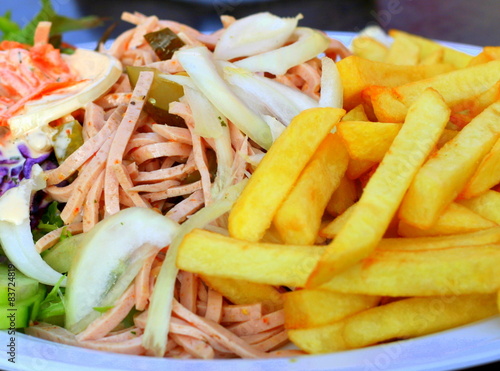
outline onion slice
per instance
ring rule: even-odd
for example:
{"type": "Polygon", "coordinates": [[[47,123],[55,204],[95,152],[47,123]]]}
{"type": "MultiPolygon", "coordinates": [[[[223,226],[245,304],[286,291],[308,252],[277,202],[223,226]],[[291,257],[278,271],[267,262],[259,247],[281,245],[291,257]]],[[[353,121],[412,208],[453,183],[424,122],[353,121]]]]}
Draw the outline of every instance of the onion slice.
{"type": "MultiPolygon", "coordinates": [[[[17,187],[10,189],[4,193],[0,199],[0,210],[2,210],[0,217],[0,242],[5,253],[12,264],[25,275],[45,284],[54,286],[61,279],[62,275],[47,264],[36,250],[31,231],[29,214],[31,198],[32,193],[45,187],[45,179],[43,175],[43,171],[39,165],[34,165],[32,171],[30,179],[23,179],[17,187]]],[[[60,285],[64,287],[66,283],[65,277],[60,285]]]]}
{"type": "Polygon", "coordinates": [[[238,67],[244,68],[254,72],[267,72],[276,75],[280,75],[285,73],[290,68],[305,62],[315,57],[326,50],[330,43],[330,39],[323,33],[314,29],[298,27],[291,36],[297,40],[289,45],[267,52],[249,57],[235,62],[238,67]]]}
{"type": "Polygon", "coordinates": [[[227,188],[225,195],[219,200],[210,205],[203,208],[193,215],[180,226],[179,230],[169,248],[167,254],[160,271],[152,294],[142,343],[144,347],[157,357],[161,357],[165,354],[172,311],[172,304],[174,297],[174,288],[177,276],[178,270],[176,263],[178,248],[185,235],[196,228],[202,228],[209,223],[223,215],[229,211],[240,194],[247,182],[246,180],[227,188]]]}
{"type": "Polygon", "coordinates": [[[68,280],[66,292],[66,326],[72,333],[78,333],[85,329],[100,314],[92,308],[112,305],[123,294],[137,274],[148,256],[169,245],[179,229],[178,224],[170,219],[150,209],[135,207],[131,207],[123,210],[101,221],[90,231],[83,238],[68,273],[68,280]]]}
{"type": "Polygon", "coordinates": [[[320,94],[319,106],[324,107],[343,108],[343,87],[339,71],[334,61],[328,57],[324,57],[321,59],[322,65],[321,87],[320,94]]]}
{"type": "Polygon", "coordinates": [[[230,60],[236,58],[249,56],[273,50],[282,46],[290,37],[297,26],[298,21],[303,17],[299,15],[294,18],[282,18],[267,12],[262,12],[239,19],[232,24],[226,29],[217,43],[214,52],[214,57],[217,59],[230,60]]]}
{"type": "Polygon", "coordinates": [[[200,46],[178,51],[176,55],[179,61],[197,87],[218,110],[226,117],[230,120],[242,131],[263,148],[269,149],[272,143],[272,137],[268,126],[261,116],[254,112],[234,94],[219,73],[209,50],[205,47],[200,46]]]}

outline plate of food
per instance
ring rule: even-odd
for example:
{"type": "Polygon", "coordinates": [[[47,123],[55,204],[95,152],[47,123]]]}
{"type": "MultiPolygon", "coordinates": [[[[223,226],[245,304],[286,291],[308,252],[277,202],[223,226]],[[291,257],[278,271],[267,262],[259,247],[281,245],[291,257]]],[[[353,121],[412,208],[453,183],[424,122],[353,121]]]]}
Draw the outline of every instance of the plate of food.
{"type": "Polygon", "coordinates": [[[0,56],[11,72],[0,84],[1,153],[0,240],[1,245],[0,338],[7,350],[0,364],[6,370],[136,370],[172,367],[177,369],[350,370],[436,370],[467,367],[500,360],[500,323],[498,316],[500,241],[499,105],[497,101],[500,72],[499,49],[433,41],[400,31],[366,30],[357,34],[300,27],[301,15],[287,19],[263,12],[239,19],[223,15],[221,29],[207,35],[176,21],[125,11],[122,17],[132,27],[94,52],[87,44],[66,53],[49,43],[51,21],[38,22],[31,42],[2,41],[0,56]]]}

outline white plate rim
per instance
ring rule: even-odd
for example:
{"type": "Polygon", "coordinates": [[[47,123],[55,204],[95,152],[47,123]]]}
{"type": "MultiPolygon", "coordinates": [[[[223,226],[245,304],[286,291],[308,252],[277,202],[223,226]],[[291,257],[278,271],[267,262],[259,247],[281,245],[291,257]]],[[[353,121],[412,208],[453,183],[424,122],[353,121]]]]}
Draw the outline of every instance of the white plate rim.
{"type": "MultiPolygon", "coordinates": [[[[7,349],[11,336],[5,331],[0,331],[0,349],[6,349],[0,357],[0,369],[6,370],[75,371],[118,370],[127,371],[150,370],[169,368],[181,371],[189,371],[195,368],[199,371],[232,371],[236,369],[243,371],[250,370],[272,371],[319,370],[344,371],[393,371],[397,370],[414,371],[422,371],[458,369],[476,366],[500,360],[500,316],[493,317],[464,326],[430,335],[365,348],[322,355],[311,355],[299,357],[250,360],[235,359],[229,360],[183,360],[124,355],[97,351],[50,342],[20,333],[15,334],[16,350],[16,364],[8,361],[7,349]]],[[[482,48],[477,46],[452,42],[440,41],[444,45],[452,47],[470,54],[477,54],[482,48]]],[[[329,35],[349,45],[355,33],[349,32],[327,31],[329,35]]],[[[92,49],[96,44],[86,43],[79,46],[92,49]]]]}

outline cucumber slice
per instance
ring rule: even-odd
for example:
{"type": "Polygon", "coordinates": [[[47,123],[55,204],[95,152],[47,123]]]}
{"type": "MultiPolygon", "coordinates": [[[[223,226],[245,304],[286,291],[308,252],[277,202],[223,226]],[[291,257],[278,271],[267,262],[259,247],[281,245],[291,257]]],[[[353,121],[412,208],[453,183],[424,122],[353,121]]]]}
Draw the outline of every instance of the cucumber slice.
{"type": "Polygon", "coordinates": [[[46,287],[40,284],[35,294],[35,295],[23,300],[17,302],[12,306],[9,304],[0,306],[0,330],[19,328],[24,328],[28,326],[34,309],[38,307],[39,304],[45,296],[46,292],[46,287]]]}
{"type": "Polygon", "coordinates": [[[26,276],[15,268],[10,268],[5,264],[0,264],[0,306],[7,306],[10,301],[21,301],[35,295],[39,287],[39,282],[26,276]]]}
{"type": "Polygon", "coordinates": [[[81,242],[85,235],[86,234],[82,233],[64,239],[49,249],[42,253],[42,257],[46,263],[59,273],[65,273],[69,271],[72,261],[79,247],[81,242]]]}
{"type": "Polygon", "coordinates": [[[85,329],[89,323],[100,315],[94,308],[114,305],[115,301],[125,291],[137,274],[147,257],[170,244],[179,227],[177,223],[150,209],[134,207],[123,210],[100,222],[90,231],[85,235],[69,269],[65,296],[66,300],[66,327],[74,333],[78,333],[85,329]]]}

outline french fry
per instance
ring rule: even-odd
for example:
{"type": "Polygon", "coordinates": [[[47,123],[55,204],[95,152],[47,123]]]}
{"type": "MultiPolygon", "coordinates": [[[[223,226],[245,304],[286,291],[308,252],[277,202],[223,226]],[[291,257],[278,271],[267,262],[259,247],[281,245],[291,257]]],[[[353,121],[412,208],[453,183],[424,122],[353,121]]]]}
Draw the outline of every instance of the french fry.
{"type": "Polygon", "coordinates": [[[359,190],[358,184],[354,181],[345,176],[341,180],[339,185],[328,202],[326,209],[328,213],[332,216],[337,216],[343,213],[359,199],[359,190]]]}
{"type": "MultiPolygon", "coordinates": [[[[399,250],[377,249],[367,258],[335,276],[321,287],[335,292],[394,297],[445,295],[460,295],[476,293],[493,293],[500,289],[500,276],[497,271],[500,264],[500,244],[495,244],[476,246],[463,246],[429,250],[399,250]]],[[[325,246],[284,245],[244,241],[203,230],[194,230],[187,235],[180,246],[177,259],[177,266],[181,269],[195,273],[277,286],[304,287],[308,277],[324,252],[325,246]]]]}
{"type": "Polygon", "coordinates": [[[342,319],[346,317],[375,306],[380,303],[380,297],[354,294],[345,294],[337,293],[327,290],[316,289],[312,290],[303,289],[290,292],[284,294],[285,328],[289,329],[313,327],[325,325],[342,319]]]}
{"type": "Polygon", "coordinates": [[[488,190],[480,195],[470,199],[464,200],[459,200],[458,203],[468,208],[479,215],[499,225],[500,225],[500,193],[492,190],[488,190]]]}
{"type": "Polygon", "coordinates": [[[437,76],[430,78],[405,84],[395,88],[389,88],[373,90],[370,96],[374,112],[378,120],[384,122],[403,122],[409,106],[411,106],[425,89],[432,87],[440,93],[448,105],[452,106],[486,91],[497,83],[500,78],[500,60],[487,63],[441,74],[437,76]]]}
{"type": "Polygon", "coordinates": [[[487,107],[500,99],[500,81],[487,90],[455,105],[451,107],[452,113],[450,120],[453,124],[459,128],[463,128],[467,124],[487,107]]]}
{"type": "Polygon", "coordinates": [[[409,38],[404,37],[400,37],[396,35],[393,43],[390,47],[384,62],[397,65],[410,65],[414,66],[418,64],[420,59],[419,57],[420,53],[420,49],[419,45],[414,42],[409,38]]]}
{"type": "Polygon", "coordinates": [[[497,139],[500,132],[500,101],[490,106],[460,131],[458,135],[447,143],[433,156],[425,163],[416,175],[401,205],[399,215],[406,223],[425,230],[435,223],[444,209],[455,199],[486,154],[490,151],[497,139]]]}
{"type": "Polygon", "coordinates": [[[339,233],[344,226],[349,220],[354,211],[356,204],[354,203],[341,214],[332,221],[319,230],[319,235],[322,237],[332,239],[339,233]]]}
{"type": "Polygon", "coordinates": [[[256,283],[228,278],[223,278],[214,276],[202,275],[201,278],[210,288],[220,293],[234,304],[239,304],[243,305],[247,304],[262,303],[263,313],[270,313],[283,308],[283,296],[273,287],[268,285],[256,283]]]}
{"type": "Polygon", "coordinates": [[[468,66],[472,66],[489,62],[493,60],[500,60],[500,47],[496,47],[488,46],[483,48],[483,51],[473,58],[472,58],[468,64],[468,66]]]}
{"type": "Polygon", "coordinates": [[[359,105],[355,107],[346,113],[343,117],[341,121],[368,121],[368,118],[364,110],[363,105],[359,104],[359,105]]]}
{"type": "Polygon", "coordinates": [[[385,45],[374,39],[370,37],[358,37],[352,40],[352,44],[353,54],[361,58],[379,62],[384,62],[385,59],[389,50],[385,45]]]}
{"type": "Polygon", "coordinates": [[[180,269],[199,274],[225,278],[229,278],[257,283],[295,287],[304,287],[307,277],[323,252],[324,246],[287,245],[245,241],[203,230],[194,230],[186,236],[181,244],[177,258],[177,265],[180,269]]]}
{"type": "Polygon", "coordinates": [[[430,65],[439,63],[443,63],[444,52],[444,48],[439,48],[425,57],[426,58],[421,58],[420,63],[420,64],[425,65],[430,65]]]}
{"type": "Polygon", "coordinates": [[[344,107],[349,110],[362,103],[361,92],[366,88],[373,85],[381,86],[394,87],[445,73],[453,70],[455,68],[448,64],[425,65],[413,66],[401,66],[385,63],[372,61],[355,56],[350,56],[336,63],[343,83],[344,93],[344,107]]]}
{"type": "Polygon", "coordinates": [[[376,164],[376,162],[371,161],[367,160],[355,159],[351,158],[349,161],[348,167],[346,171],[346,174],[349,179],[354,180],[359,178],[364,174],[365,174],[371,170],[376,164]]]}
{"type": "Polygon", "coordinates": [[[404,125],[393,142],[388,153],[370,179],[364,190],[362,195],[348,221],[327,249],[308,280],[307,288],[315,288],[331,279],[334,275],[349,267],[370,254],[384,234],[398,208],[405,193],[413,178],[437,142],[449,118],[450,111],[437,92],[431,89],[426,91],[411,109],[404,125]]]}
{"type": "Polygon", "coordinates": [[[479,196],[500,182],[500,138],[499,138],[489,153],[485,156],[474,174],[469,180],[460,194],[460,198],[470,198],[479,196]]]}
{"type": "Polygon", "coordinates": [[[451,203],[439,216],[437,220],[430,228],[420,229],[408,224],[403,220],[400,221],[398,231],[399,235],[406,237],[416,237],[433,236],[450,235],[477,231],[494,227],[495,223],[485,218],[464,206],[456,203],[451,203]]]}
{"type": "MultiPolygon", "coordinates": [[[[337,130],[344,142],[351,158],[359,160],[365,160],[375,162],[381,162],[384,156],[401,128],[401,124],[393,123],[385,123],[361,121],[343,121],[337,125],[337,130]]],[[[445,129],[437,144],[438,148],[442,147],[446,142],[455,137],[458,131],[445,129]]]]}
{"type": "Polygon", "coordinates": [[[250,179],[230,213],[228,229],[232,236],[251,241],[256,241],[260,240],[269,226],[277,210],[295,183],[301,172],[323,140],[345,113],[343,109],[331,108],[314,108],[303,111],[295,117],[287,128],[276,141],[264,157],[250,179]],[[297,143],[300,143],[300,152],[297,148],[297,143]]]}
{"type": "Polygon", "coordinates": [[[500,227],[494,227],[474,232],[441,236],[407,238],[384,238],[377,246],[378,250],[384,249],[387,250],[424,250],[441,249],[462,246],[475,246],[500,243],[500,227]]]}
{"type": "Polygon", "coordinates": [[[387,123],[378,123],[359,121],[346,121],[337,124],[337,131],[344,142],[351,158],[376,162],[380,162],[401,128],[401,124],[387,123]]]}
{"type": "Polygon", "coordinates": [[[391,29],[393,30],[389,30],[389,35],[396,39],[397,38],[405,38],[420,46],[420,59],[424,59],[438,50],[443,49],[444,52],[443,57],[443,62],[452,64],[458,68],[466,67],[472,59],[472,56],[452,48],[446,47],[432,40],[398,30],[391,29]]]}
{"type": "Polygon", "coordinates": [[[288,335],[292,342],[305,351],[315,354],[346,350],[364,347],[395,339],[402,339],[425,335],[471,323],[496,314],[498,310],[496,295],[475,295],[417,298],[412,298],[400,300],[384,305],[372,308],[331,324],[312,328],[289,330],[288,335]]]}
{"type": "Polygon", "coordinates": [[[337,134],[329,134],[322,142],[313,156],[300,175],[296,183],[277,211],[273,220],[274,225],[284,243],[288,244],[303,245],[314,244],[318,234],[323,214],[327,204],[333,193],[338,187],[347,167],[349,159],[346,149],[337,134]]]}

